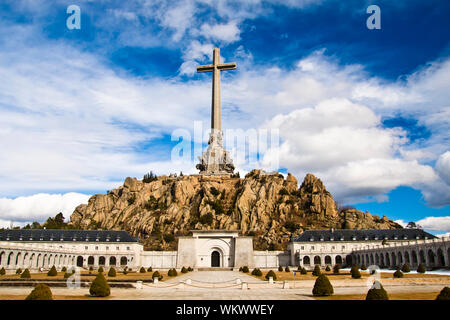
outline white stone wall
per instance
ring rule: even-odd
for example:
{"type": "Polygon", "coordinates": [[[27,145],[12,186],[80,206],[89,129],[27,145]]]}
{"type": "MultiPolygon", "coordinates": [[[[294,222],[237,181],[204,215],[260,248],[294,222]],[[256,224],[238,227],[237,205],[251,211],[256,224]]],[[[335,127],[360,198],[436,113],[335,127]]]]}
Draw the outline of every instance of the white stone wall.
{"type": "Polygon", "coordinates": [[[143,251],[141,254],[141,262],[140,266],[142,266],[146,268],[151,267],[154,269],[168,269],[177,267],[177,251],[143,251]]]}
{"type": "Polygon", "coordinates": [[[284,267],[290,265],[291,265],[290,260],[290,255],[289,251],[254,251],[253,254],[255,267],[260,268],[277,268],[280,266],[284,267]]]}

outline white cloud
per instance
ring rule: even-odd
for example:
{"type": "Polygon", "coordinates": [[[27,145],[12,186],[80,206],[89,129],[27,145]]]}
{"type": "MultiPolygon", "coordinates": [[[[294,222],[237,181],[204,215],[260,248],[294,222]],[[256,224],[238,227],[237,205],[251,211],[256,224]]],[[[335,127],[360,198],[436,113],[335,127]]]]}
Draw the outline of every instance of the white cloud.
{"type": "Polygon", "coordinates": [[[450,216],[444,216],[440,217],[427,217],[416,222],[416,224],[417,224],[423,227],[424,229],[436,231],[442,231],[446,232],[450,231],[450,216]]]}
{"type": "Polygon", "coordinates": [[[439,156],[438,160],[437,160],[435,168],[439,175],[442,179],[444,181],[450,186],[450,151],[448,151],[439,156]]]}
{"type": "Polygon", "coordinates": [[[77,193],[55,194],[47,194],[42,193],[24,197],[18,197],[14,199],[6,198],[0,198],[0,224],[9,226],[10,221],[14,221],[14,225],[23,225],[27,222],[37,221],[43,223],[49,216],[54,217],[57,213],[62,212],[65,217],[68,218],[75,208],[77,206],[82,203],[87,203],[90,196],[88,195],[77,193]]]}
{"type": "Polygon", "coordinates": [[[237,21],[229,21],[228,23],[211,25],[207,23],[203,24],[200,29],[200,34],[209,39],[223,41],[221,42],[228,43],[234,42],[240,39],[240,30],[237,25],[237,21]]]}

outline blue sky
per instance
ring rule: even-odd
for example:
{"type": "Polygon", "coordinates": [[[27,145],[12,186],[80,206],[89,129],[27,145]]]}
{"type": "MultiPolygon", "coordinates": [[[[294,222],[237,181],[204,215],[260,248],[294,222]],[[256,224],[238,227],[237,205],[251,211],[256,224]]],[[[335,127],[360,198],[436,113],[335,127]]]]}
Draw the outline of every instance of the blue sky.
{"type": "MultiPolygon", "coordinates": [[[[223,127],[233,129],[279,129],[281,145],[260,154],[267,161],[277,157],[281,172],[291,172],[301,180],[308,171],[321,178],[338,202],[404,222],[416,221],[435,234],[450,232],[450,149],[449,144],[450,102],[450,3],[446,1],[269,0],[233,1],[194,0],[190,1],[7,1],[0,3],[0,75],[4,80],[0,85],[0,145],[1,149],[0,224],[5,225],[43,219],[62,210],[68,216],[76,204],[87,201],[89,194],[102,193],[120,184],[127,175],[139,177],[151,170],[163,175],[173,172],[195,173],[195,163],[172,163],[171,152],[179,140],[170,140],[174,130],[181,129],[193,133],[194,121],[202,121],[205,130],[209,126],[210,74],[195,74],[195,65],[210,63],[213,47],[220,47],[223,60],[237,62],[237,71],[222,73],[223,127]],[[70,30],[66,28],[67,6],[77,4],[81,10],[81,30],[70,30]],[[368,30],[366,9],[371,3],[381,7],[381,30],[368,30]]],[[[255,167],[247,163],[234,161],[243,174],[255,167]]],[[[257,164],[266,170],[266,161],[257,164]]]]}

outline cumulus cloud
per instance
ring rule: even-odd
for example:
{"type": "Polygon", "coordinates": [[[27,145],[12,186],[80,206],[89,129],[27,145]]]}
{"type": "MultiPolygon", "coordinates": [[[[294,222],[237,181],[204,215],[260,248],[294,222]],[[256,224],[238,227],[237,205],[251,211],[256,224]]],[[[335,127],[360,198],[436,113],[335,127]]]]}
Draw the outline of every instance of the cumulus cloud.
{"type": "Polygon", "coordinates": [[[446,232],[450,231],[450,216],[435,217],[431,216],[432,217],[427,217],[416,222],[416,224],[417,224],[423,227],[424,229],[436,231],[442,231],[446,232]]]}
{"type": "Polygon", "coordinates": [[[435,168],[439,175],[442,179],[444,181],[450,186],[450,151],[448,151],[439,156],[438,160],[437,160],[435,168]]]}
{"type": "Polygon", "coordinates": [[[203,24],[200,29],[200,34],[209,39],[218,40],[223,42],[228,43],[236,41],[240,39],[240,31],[237,25],[237,21],[231,21],[227,23],[211,25],[207,23],[203,24]]]}
{"type": "Polygon", "coordinates": [[[15,225],[23,225],[30,222],[37,221],[41,223],[51,216],[52,217],[61,211],[67,219],[72,213],[76,206],[83,203],[87,203],[90,196],[85,194],[76,193],[70,192],[72,193],[60,194],[49,194],[41,193],[30,196],[22,197],[18,197],[14,199],[6,198],[0,198],[0,224],[9,227],[10,222],[13,221],[15,225]]]}

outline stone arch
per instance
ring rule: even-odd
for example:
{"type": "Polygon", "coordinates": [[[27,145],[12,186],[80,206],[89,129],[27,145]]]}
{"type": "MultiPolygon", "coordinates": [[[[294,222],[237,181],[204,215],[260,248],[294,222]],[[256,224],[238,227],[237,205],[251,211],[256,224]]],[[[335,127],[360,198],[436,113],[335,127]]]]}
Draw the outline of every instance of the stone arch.
{"type": "Polygon", "coordinates": [[[327,265],[331,265],[332,263],[332,261],[331,256],[327,255],[326,257],[325,255],[325,264],[327,265]]]}
{"type": "Polygon", "coordinates": [[[385,264],[384,255],[382,252],[380,255],[380,261],[381,267],[385,267],[385,264]]]}
{"type": "Polygon", "coordinates": [[[389,253],[386,253],[385,256],[386,266],[389,267],[391,266],[390,260],[389,253]]]}
{"type": "Polygon", "coordinates": [[[365,257],[365,264],[364,262],[365,265],[369,264],[369,254],[366,254],[365,257]]]}
{"type": "Polygon", "coordinates": [[[105,257],[104,256],[100,256],[99,259],[99,265],[104,266],[106,261],[105,257]]]}
{"type": "Polygon", "coordinates": [[[418,264],[418,259],[417,254],[415,250],[414,249],[411,253],[411,258],[412,264],[416,264],[414,265],[418,264]]]}
{"type": "Polygon", "coordinates": [[[375,255],[375,264],[378,265],[380,264],[380,258],[377,252],[375,255]]]}
{"type": "Polygon", "coordinates": [[[40,253],[37,255],[35,267],[38,268],[39,266],[39,264],[41,260],[41,254],[40,253]]]}
{"type": "Polygon", "coordinates": [[[14,258],[14,252],[10,252],[9,256],[8,254],[7,266],[10,266],[11,265],[14,258]]]}
{"type": "Polygon", "coordinates": [[[18,252],[16,256],[15,262],[15,266],[17,267],[20,266],[20,260],[22,255],[21,252],[18,252]]]}
{"type": "Polygon", "coordinates": [[[116,258],[115,256],[111,256],[109,259],[109,265],[112,266],[116,266],[116,258]]]}
{"type": "Polygon", "coordinates": [[[411,263],[410,256],[408,251],[405,251],[404,255],[405,261],[405,263],[409,264],[411,263]]]}
{"type": "Polygon", "coordinates": [[[319,256],[315,256],[314,259],[314,264],[317,265],[321,265],[321,257],[319,256]]]}
{"type": "Polygon", "coordinates": [[[32,268],[35,264],[36,254],[34,253],[32,253],[30,257],[29,264],[30,268],[32,268]]]}
{"type": "Polygon", "coordinates": [[[347,255],[345,259],[347,265],[350,266],[353,264],[353,259],[351,255],[347,255]]]}
{"type": "Polygon", "coordinates": [[[419,259],[420,263],[426,264],[424,263],[426,263],[425,254],[423,250],[420,250],[419,253],[419,259]]]}
{"type": "Polygon", "coordinates": [[[335,259],[336,264],[342,265],[342,256],[338,255],[337,255],[335,259]]]}
{"type": "Polygon", "coordinates": [[[53,256],[51,253],[48,257],[47,266],[50,267],[51,267],[52,263],[51,264],[53,256]]]}
{"type": "Polygon", "coordinates": [[[219,251],[220,250],[214,249],[211,253],[211,267],[221,267],[221,255],[219,251]]]}
{"type": "Polygon", "coordinates": [[[358,254],[356,257],[356,260],[359,265],[361,262],[361,255],[358,254]]]}
{"type": "Polygon", "coordinates": [[[5,251],[2,251],[0,254],[0,266],[3,266],[4,262],[5,264],[6,255],[5,251]]]}
{"type": "Polygon", "coordinates": [[[25,267],[28,267],[28,262],[27,264],[28,260],[27,262],[28,254],[28,252],[26,252],[23,257],[22,263],[21,265],[25,267]]]}
{"type": "Polygon", "coordinates": [[[128,257],[122,256],[120,260],[120,265],[122,266],[126,266],[128,261],[127,258],[128,257]]]}
{"type": "Polygon", "coordinates": [[[308,256],[304,256],[303,259],[303,265],[308,265],[312,264],[310,262],[310,257],[308,256]]]}
{"type": "Polygon", "coordinates": [[[438,248],[437,253],[437,258],[438,266],[443,267],[445,266],[445,258],[443,252],[441,248],[438,248]]]}
{"type": "Polygon", "coordinates": [[[398,262],[399,264],[403,264],[403,257],[401,253],[402,252],[398,252],[397,254],[398,262]]]}
{"type": "Polygon", "coordinates": [[[430,249],[428,251],[428,256],[430,264],[433,266],[435,265],[435,256],[434,252],[430,249]]]}
{"type": "Polygon", "coordinates": [[[88,266],[90,266],[94,265],[94,260],[95,262],[94,257],[95,256],[89,256],[88,259],[88,266]]]}
{"type": "Polygon", "coordinates": [[[76,263],[77,267],[83,267],[84,258],[81,256],[77,256],[77,258],[76,263]]]}

